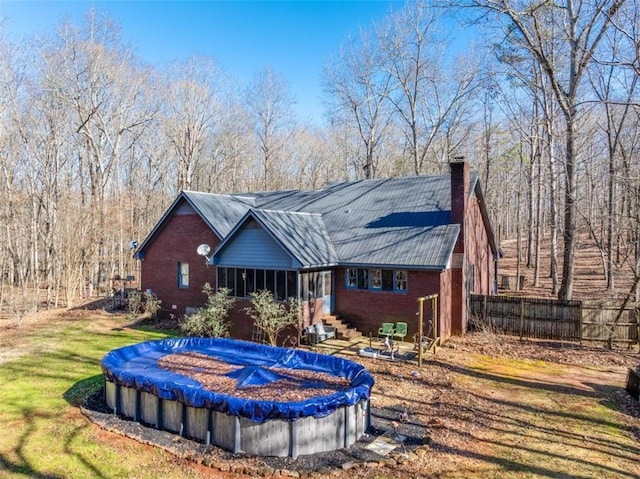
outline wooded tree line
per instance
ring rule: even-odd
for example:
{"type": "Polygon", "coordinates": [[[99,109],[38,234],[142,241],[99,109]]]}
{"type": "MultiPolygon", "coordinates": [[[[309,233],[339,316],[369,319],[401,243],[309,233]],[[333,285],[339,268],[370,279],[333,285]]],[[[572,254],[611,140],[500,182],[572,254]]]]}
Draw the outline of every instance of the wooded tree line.
{"type": "Polygon", "coordinates": [[[81,24],[61,23],[55,35],[15,42],[0,33],[0,227],[0,305],[18,316],[37,308],[72,304],[74,299],[111,290],[113,276],[138,275],[128,242],[143,239],[181,189],[226,193],[289,188],[314,189],[333,181],[444,173],[451,158],[463,155],[479,173],[498,239],[518,238],[523,267],[533,268],[539,281],[542,237],[549,237],[554,294],[571,299],[577,232],[587,231],[599,247],[609,290],[615,290],[615,272],[624,269],[640,272],[640,108],[638,91],[640,26],[637,2],[618,0],[564,0],[560,2],[512,0],[459,0],[458,5],[411,2],[379,23],[352,34],[326,63],[322,76],[327,121],[310,124],[295,117],[295,100],[285,78],[266,66],[243,86],[211,58],[192,57],[165,67],[146,66],[120,38],[117,24],[93,9],[81,24]],[[472,24],[480,33],[475,44],[461,47],[454,40],[472,24]],[[43,303],[33,301],[26,291],[38,290],[43,303]]]}

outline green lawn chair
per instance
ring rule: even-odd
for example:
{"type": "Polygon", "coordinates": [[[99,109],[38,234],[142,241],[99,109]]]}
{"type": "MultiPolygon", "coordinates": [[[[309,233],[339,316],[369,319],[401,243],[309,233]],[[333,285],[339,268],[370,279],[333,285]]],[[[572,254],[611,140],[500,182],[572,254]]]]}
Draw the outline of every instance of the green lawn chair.
{"type": "Polygon", "coordinates": [[[392,323],[384,322],[386,323],[382,323],[382,325],[378,330],[378,337],[389,337],[394,335],[394,324],[392,323]]]}
{"type": "Polygon", "coordinates": [[[400,340],[400,341],[404,341],[404,339],[407,335],[408,326],[406,322],[397,322],[395,326],[395,330],[393,334],[393,338],[396,339],[396,338],[400,340]]]}

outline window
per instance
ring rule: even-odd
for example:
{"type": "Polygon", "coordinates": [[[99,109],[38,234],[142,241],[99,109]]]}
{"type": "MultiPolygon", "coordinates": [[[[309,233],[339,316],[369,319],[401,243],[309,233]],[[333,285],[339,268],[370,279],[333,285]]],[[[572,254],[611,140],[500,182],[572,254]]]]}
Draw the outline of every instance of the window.
{"type": "Polygon", "coordinates": [[[406,292],[408,281],[408,272],[404,270],[370,269],[358,268],[359,269],[347,268],[345,271],[345,287],[351,289],[370,289],[376,291],[387,291],[406,292]]]}
{"type": "Polygon", "coordinates": [[[396,271],[395,274],[396,277],[395,282],[395,290],[400,291],[406,291],[407,289],[407,272],[405,271],[396,271]]]}
{"type": "Polygon", "coordinates": [[[322,297],[322,291],[323,285],[320,273],[317,271],[313,272],[308,272],[308,279],[309,299],[312,300],[322,297]]]}
{"type": "Polygon", "coordinates": [[[383,270],[382,273],[382,290],[389,291],[393,291],[394,287],[394,274],[392,270],[383,270]]]}
{"type": "Polygon", "coordinates": [[[246,291],[245,284],[246,274],[244,269],[237,268],[235,271],[235,285],[236,287],[235,292],[236,296],[241,297],[246,297],[246,291]]]}
{"type": "Polygon", "coordinates": [[[260,270],[256,270],[256,291],[261,291],[265,289],[265,270],[259,269],[260,270]]]}
{"type": "Polygon", "coordinates": [[[189,288],[189,264],[184,262],[178,262],[178,288],[189,288]]]}
{"type": "Polygon", "coordinates": [[[302,301],[306,301],[309,300],[309,290],[308,277],[308,273],[302,273],[300,276],[299,293],[299,297],[302,301]]]}
{"type": "Polygon", "coordinates": [[[371,288],[374,289],[381,289],[382,287],[382,270],[380,269],[375,269],[371,270],[371,288]]]}
{"type": "Polygon", "coordinates": [[[286,271],[276,271],[276,301],[283,301],[287,299],[286,292],[286,271]]]}
{"type": "Polygon", "coordinates": [[[284,295],[285,300],[291,297],[296,297],[297,285],[297,273],[293,271],[286,271],[287,279],[287,289],[284,295]]]}
{"type": "Polygon", "coordinates": [[[234,268],[216,267],[218,289],[227,287],[230,291],[230,296],[244,298],[250,298],[251,294],[265,289],[274,292],[274,298],[278,301],[285,301],[292,297],[297,297],[297,271],[252,269],[250,268],[234,268]]]}
{"type": "Polygon", "coordinates": [[[274,279],[275,275],[276,272],[272,270],[266,270],[265,273],[265,285],[264,289],[265,289],[274,293],[274,295],[276,291],[274,279]]]}
{"type": "Polygon", "coordinates": [[[368,270],[366,269],[358,269],[357,272],[357,285],[358,289],[368,289],[368,270]]]}
{"type": "Polygon", "coordinates": [[[347,288],[356,288],[357,284],[357,270],[355,269],[347,269],[346,272],[346,284],[347,288]]]}
{"type": "Polygon", "coordinates": [[[236,272],[235,268],[217,268],[218,280],[218,289],[223,288],[227,288],[230,290],[229,293],[230,296],[236,296],[235,282],[235,278],[236,272]]]}
{"type": "Polygon", "coordinates": [[[246,285],[246,291],[247,295],[252,292],[256,292],[255,284],[255,270],[253,269],[247,269],[243,271],[245,271],[246,285]]]}

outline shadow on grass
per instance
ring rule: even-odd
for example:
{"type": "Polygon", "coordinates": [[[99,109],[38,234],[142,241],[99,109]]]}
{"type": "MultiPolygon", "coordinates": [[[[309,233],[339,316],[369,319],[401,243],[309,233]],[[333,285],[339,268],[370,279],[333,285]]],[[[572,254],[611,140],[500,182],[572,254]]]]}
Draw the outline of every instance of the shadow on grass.
{"type": "Polygon", "coordinates": [[[38,472],[33,469],[27,464],[18,464],[13,462],[8,459],[2,454],[0,454],[0,470],[7,471],[7,472],[17,474],[26,477],[37,479],[62,479],[63,476],[38,472]]]}
{"type": "Polygon", "coordinates": [[[104,378],[102,374],[98,374],[81,380],[77,382],[64,392],[63,397],[71,406],[79,407],[86,398],[94,394],[104,387],[104,378]]]}

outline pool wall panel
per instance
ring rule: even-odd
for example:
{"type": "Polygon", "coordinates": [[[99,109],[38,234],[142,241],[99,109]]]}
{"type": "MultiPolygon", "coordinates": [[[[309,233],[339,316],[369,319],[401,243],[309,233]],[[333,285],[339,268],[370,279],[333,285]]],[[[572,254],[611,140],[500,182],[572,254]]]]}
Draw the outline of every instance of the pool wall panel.
{"type": "Polygon", "coordinates": [[[245,418],[240,419],[241,427],[241,449],[247,453],[262,456],[266,455],[285,456],[289,455],[289,426],[292,421],[278,420],[273,420],[262,423],[253,422],[245,418]]]}
{"type": "Polygon", "coordinates": [[[140,413],[140,417],[141,421],[152,426],[157,427],[159,398],[152,394],[143,391],[140,394],[141,409],[140,413]]]}
{"type": "Polygon", "coordinates": [[[136,389],[118,386],[107,380],[105,386],[105,396],[107,404],[112,409],[116,407],[117,394],[121,396],[121,407],[118,413],[129,418],[138,417],[140,421],[153,426],[159,427],[158,414],[162,410],[162,428],[210,444],[236,452],[267,456],[293,457],[330,451],[352,446],[366,431],[369,401],[362,401],[352,406],[344,406],[327,416],[319,418],[311,416],[292,421],[276,419],[260,423],[203,408],[197,408],[186,406],[179,401],[161,400],[151,393],[141,392],[136,400],[136,389]]]}
{"type": "Polygon", "coordinates": [[[185,435],[188,437],[194,438],[204,442],[206,441],[207,437],[208,428],[207,409],[199,408],[187,407],[187,418],[186,423],[187,423],[185,435]]]}
{"type": "Polygon", "coordinates": [[[180,434],[182,433],[182,403],[170,400],[163,400],[162,403],[163,428],[172,432],[180,434]]]}
{"type": "Polygon", "coordinates": [[[135,418],[136,416],[136,391],[134,388],[124,387],[120,386],[120,393],[121,401],[120,408],[121,414],[122,414],[128,417],[135,418]]]}

